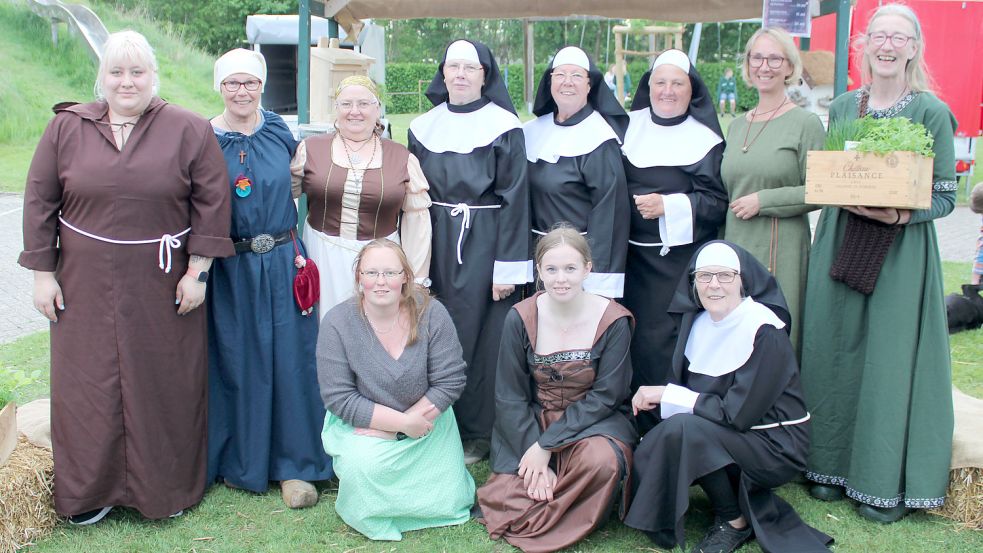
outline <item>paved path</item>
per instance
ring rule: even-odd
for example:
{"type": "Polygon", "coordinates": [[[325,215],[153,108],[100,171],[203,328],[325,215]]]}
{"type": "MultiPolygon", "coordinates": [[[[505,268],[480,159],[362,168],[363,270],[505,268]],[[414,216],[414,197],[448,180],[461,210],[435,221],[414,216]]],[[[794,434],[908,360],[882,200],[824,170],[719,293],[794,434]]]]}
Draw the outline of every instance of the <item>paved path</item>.
{"type": "MultiPolygon", "coordinates": [[[[47,329],[49,324],[33,307],[31,295],[33,280],[31,272],[19,266],[16,261],[22,247],[22,196],[17,194],[0,194],[0,344],[6,343],[28,334],[47,329]]],[[[942,259],[952,261],[972,261],[975,254],[975,246],[980,227],[981,217],[971,212],[968,207],[957,207],[952,214],[936,223],[939,234],[942,259]]]]}
{"type": "Polygon", "coordinates": [[[0,194],[0,344],[12,341],[22,336],[48,328],[48,321],[34,309],[32,301],[33,274],[17,264],[17,258],[23,247],[22,232],[22,211],[23,197],[18,194],[0,194]]]}

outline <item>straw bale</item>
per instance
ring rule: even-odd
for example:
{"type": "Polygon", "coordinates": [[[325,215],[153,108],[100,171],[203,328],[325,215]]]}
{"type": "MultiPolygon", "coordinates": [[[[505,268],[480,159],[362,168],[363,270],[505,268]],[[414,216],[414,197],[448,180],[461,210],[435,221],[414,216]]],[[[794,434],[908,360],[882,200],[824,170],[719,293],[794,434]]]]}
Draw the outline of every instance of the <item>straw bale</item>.
{"type": "Polygon", "coordinates": [[[976,530],[983,530],[983,468],[958,468],[950,471],[950,480],[944,506],[931,512],[958,522],[967,527],[976,530]]]}
{"type": "Polygon", "coordinates": [[[59,520],[54,509],[52,494],[54,476],[52,451],[32,445],[24,436],[20,436],[16,448],[5,465],[0,468],[0,553],[7,553],[17,551],[38,539],[50,533],[59,520]]]}

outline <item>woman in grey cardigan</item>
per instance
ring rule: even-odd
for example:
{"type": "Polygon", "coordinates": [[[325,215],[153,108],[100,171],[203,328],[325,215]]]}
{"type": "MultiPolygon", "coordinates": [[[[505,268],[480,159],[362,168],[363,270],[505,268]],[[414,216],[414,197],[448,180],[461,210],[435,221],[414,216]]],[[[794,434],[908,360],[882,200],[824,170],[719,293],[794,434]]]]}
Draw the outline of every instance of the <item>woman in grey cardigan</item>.
{"type": "Polygon", "coordinates": [[[322,322],[316,350],[321,395],[328,412],[321,435],[325,451],[333,457],[334,468],[340,482],[336,504],[336,512],[349,525],[373,540],[400,540],[403,531],[465,523],[468,519],[476,485],[465,467],[457,425],[450,407],[465,387],[465,365],[456,331],[444,306],[415,284],[411,267],[398,244],[383,238],[368,243],[355,260],[355,296],[330,310],[322,322]]]}

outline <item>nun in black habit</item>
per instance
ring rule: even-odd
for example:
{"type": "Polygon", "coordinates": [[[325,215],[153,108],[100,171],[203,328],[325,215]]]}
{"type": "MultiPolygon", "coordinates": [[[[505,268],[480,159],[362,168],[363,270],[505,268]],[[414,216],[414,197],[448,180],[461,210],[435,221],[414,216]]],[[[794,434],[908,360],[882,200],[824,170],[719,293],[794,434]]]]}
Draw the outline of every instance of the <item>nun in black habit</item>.
{"type": "MultiPolygon", "coordinates": [[[[678,50],[667,50],[656,59],[652,70],[643,75],[633,100],[629,126],[622,147],[630,201],[630,228],[623,304],[636,316],[636,332],[632,342],[633,387],[665,384],[675,342],[675,325],[666,312],[675,285],[692,255],[700,245],[716,237],[726,213],[728,197],[719,174],[724,142],[711,95],[684,53],[678,50]]],[[[644,413],[638,420],[641,432],[650,429],[655,420],[644,413]]]]}
{"type": "Polygon", "coordinates": [[[833,539],[805,524],[790,505],[771,491],[795,478],[804,468],[809,445],[809,416],[804,403],[796,358],[789,339],[790,319],[786,302],[774,277],[749,252],[724,240],[707,243],[693,256],[674,293],[669,312],[679,324],[679,337],[674,351],[669,385],[640,388],[632,400],[634,410],[660,409],[662,421],[646,434],[635,452],[633,478],[636,489],[625,523],[646,533],[660,548],[684,547],[684,516],[688,507],[690,486],[698,482],[710,498],[716,520],[695,551],[731,552],[754,534],[765,553],[825,552],[833,539]]]}
{"type": "Polygon", "coordinates": [[[587,237],[593,256],[593,269],[584,285],[586,291],[610,298],[622,298],[624,288],[624,270],[628,241],[629,202],[620,146],[628,126],[628,115],[603,80],[603,75],[584,51],[577,47],[569,46],[559,50],[543,74],[532,111],[539,117],[524,125],[530,196],[533,240],[551,230],[556,223],[566,221],[587,237]]]}
{"type": "Polygon", "coordinates": [[[425,95],[436,107],[412,121],[408,134],[408,148],[418,159],[430,185],[433,242],[430,274],[432,291],[445,305],[454,321],[467,363],[467,386],[454,408],[465,449],[465,462],[474,462],[486,455],[494,417],[494,378],[503,323],[510,307],[522,296],[515,290],[532,281],[532,263],[529,250],[529,195],[526,178],[527,165],[522,129],[495,61],[486,45],[466,40],[451,42],[425,95]]]}

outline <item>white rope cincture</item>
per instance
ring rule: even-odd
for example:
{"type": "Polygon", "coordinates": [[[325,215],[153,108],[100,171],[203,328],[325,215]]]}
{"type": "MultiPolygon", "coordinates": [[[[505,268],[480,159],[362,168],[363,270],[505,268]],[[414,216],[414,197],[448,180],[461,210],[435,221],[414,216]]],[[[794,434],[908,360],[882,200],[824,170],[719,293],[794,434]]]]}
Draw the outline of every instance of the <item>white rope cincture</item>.
{"type": "MultiPolygon", "coordinates": [[[[549,232],[535,229],[531,229],[531,232],[537,235],[544,236],[549,232]]],[[[587,232],[585,231],[584,232],[580,232],[578,233],[582,236],[586,236],[587,232]]]]}
{"type": "Polygon", "coordinates": [[[170,273],[172,265],[172,249],[180,248],[183,244],[178,238],[190,232],[191,226],[176,234],[163,234],[160,238],[145,240],[116,240],[100,236],[87,232],[76,227],[67,222],[62,216],[57,217],[61,223],[70,229],[81,235],[97,240],[108,243],[123,245],[137,245],[158,243],[158,267],[166,273],[170,273]]]}
{"type": "Polygon", "coordinates": [[[629,244],[641,247],[661,247],[660,252],[660,256],[666,256],[670,251],[670,247],[661,242],[655,243],[648,243],[640,242],[629,240],[629,244]]]}
{"type": "Polygon", "coordinates": [[[767,429],[776,428],[780,426],[790,426],[800,424],[810,420],[811,414],[807,412],[805,416],[799,419],[788,421],[783,421],[774,423],[751,426],[749,430],[762,430],[767,429]]]}
{"type": "Polygon", "coordinates": [[[450,216],[455,217],[463,213],[463,220],[457,243],[457,261],[459,265],[463,264],[461,251],[465,230],[470,228],[471,222],[471,209],[496,209],[501,208],[501,205],[483,205],[473,206],[463,203],[452,204],[433,201],[431,204],[451,208],[450,216]]]}

